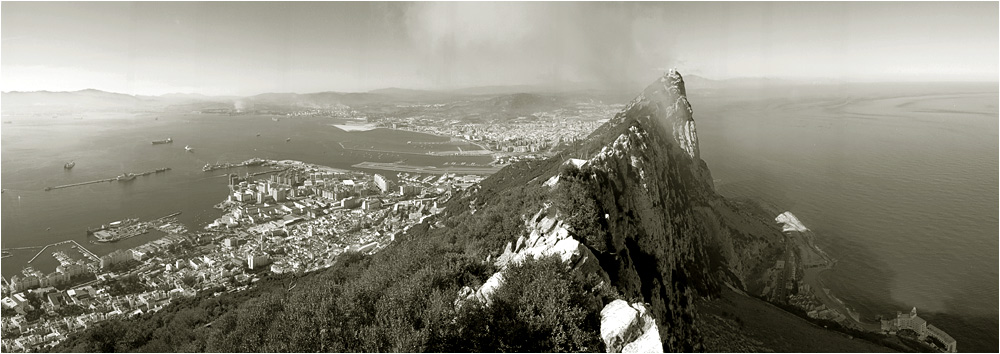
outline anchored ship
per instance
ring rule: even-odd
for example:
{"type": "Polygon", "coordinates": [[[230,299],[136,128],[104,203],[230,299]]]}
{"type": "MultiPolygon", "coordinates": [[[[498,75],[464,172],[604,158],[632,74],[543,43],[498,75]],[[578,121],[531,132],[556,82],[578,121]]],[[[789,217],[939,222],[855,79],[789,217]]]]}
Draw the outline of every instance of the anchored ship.
{"type": "Polygon", "coordinates": [[[163,140],[156,140],[152,141],[152,145],[163,144],[168,144],[173,142],[171,137],[163,140]]]}
{"type": "Polygon", "coordinates": [[[230,163],[214,164],[209,164],[211,163],[204,165],[203,169],[202,170],[206,172],[219,169],[231,168],[237,166],[230,163]]]}

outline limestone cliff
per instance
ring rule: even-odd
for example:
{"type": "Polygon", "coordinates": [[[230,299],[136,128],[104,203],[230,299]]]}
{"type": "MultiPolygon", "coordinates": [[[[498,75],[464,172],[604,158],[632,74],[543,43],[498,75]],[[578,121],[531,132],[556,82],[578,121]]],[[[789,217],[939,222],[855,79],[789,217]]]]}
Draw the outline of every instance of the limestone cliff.
{"type": "Polygon", "coordinates": [[[555,206],[568,215],[566,227],[570,235],[579,239],[598,259],[611,284],[626,298],[637,299],[649,304],[649,312],[662,326],[660,333],[666,350],[686,351],[699,349],[699,340],[692,325],[695,314],[693,303],[696,297],[714,295],[725,281],[744,288],[749,283],[759,282],[760,273],[765,269],[761,256],[772,253],[781,237],[773,227],[747,233],[740,225],[754,221],[717,195],[706,163],[701,159],[692,108],[687,99],[682,75],[675,71],[670,71],[650,85],[621,112],[591,135],[587,144],[576,153],[577,158],[566,161],[558,174],[545,182],[558,196],[560,188],[573,196],[555,206]],[[571,214],[594,208],[595,219],[587,219],[571,214]]]}
{"type": "Polygon", "coordinates": [[[701,160],[695,123],[682,76],[673,69],[651,84],[621,111],[591,134],[586,141],[565,153],[554,172],[526,171],[537,175],[532,181],[541,185],[548,201],[532,216],[523,216],[524,234],[506,243],[491,262],[498,270],[477,288],[468,287],[460,291],[458,305],[473,299],[489,304],[491,294],[504,284],[506,267],[531,259],[554,256],[576,271],[598,274],[615,293],[619,300],[607,301],[602,311],[601,335],[609,351],[650,351],[649,342],[654,341],[663,344],[655,351],[690,351],[702,348],[694,319],[697,314],[694,305],[696,299],[715,296],[724,284],[754,293],[765,281],[762,276],[781,239],[780,231],[768,220],[758,220],[716,194],[707,164],[701,160]]]}

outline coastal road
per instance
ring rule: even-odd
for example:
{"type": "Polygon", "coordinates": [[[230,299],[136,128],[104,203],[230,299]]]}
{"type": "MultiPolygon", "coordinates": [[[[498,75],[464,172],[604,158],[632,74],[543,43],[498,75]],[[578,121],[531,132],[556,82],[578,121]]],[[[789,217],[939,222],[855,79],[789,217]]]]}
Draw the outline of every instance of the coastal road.
{"type": "Polygon", "coordinates": [[[793,249],[792,247],[793,241],[791,236],[790,236],[785,233],[785,240],[784,265],[778,280],[775,285],[774,298],[781,303],[788,303],[788,290],[786,286],[790,276],[790,270],[793,265],[791,262],[793,249]]]}
{"type": "Polygon", "coordinates": [[[878,332],[882,329],[879,323],[868,323],[856,320],[843,302],[826,291],[827,288],[820,277],[822,272],[832,268],[834,262],[826,254],[821,252],[809,239],[810,235],[800,232],[791,231],[785,233],[795,244],[800,251],[803,274],[802,281],[809,286],[814,296],[828,308],[842,314],[852,326],[868,331],[878,332]]]}

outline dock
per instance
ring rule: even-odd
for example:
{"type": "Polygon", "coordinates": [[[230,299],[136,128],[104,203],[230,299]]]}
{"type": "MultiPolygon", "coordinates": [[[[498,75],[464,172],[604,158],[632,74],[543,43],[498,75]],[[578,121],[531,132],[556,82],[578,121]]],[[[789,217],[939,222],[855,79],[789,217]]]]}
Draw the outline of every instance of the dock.
{"type": "MultiPolygon", "coordinates": [[[[70,184],[48,187],[43,190],[49,191],[53,190],[80,186],[99,183],[116,181],[117,177],[110,178],[90,181],[74,183],[70,184]]],[[[165,172],[171,169],[167,167],[149,171],[138,173],[133,173],[137,177],[142,176],[146,176],[157,173],[165,172]]]]}

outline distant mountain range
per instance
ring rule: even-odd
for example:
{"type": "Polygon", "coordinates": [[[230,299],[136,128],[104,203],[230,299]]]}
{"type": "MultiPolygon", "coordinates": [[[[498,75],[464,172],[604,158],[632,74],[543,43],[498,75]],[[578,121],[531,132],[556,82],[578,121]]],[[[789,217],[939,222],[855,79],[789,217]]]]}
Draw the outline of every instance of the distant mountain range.
{"type": "MultiPolygon", "coordinates": [[[[424,103],[441,103],[465,100],[491,100],[492,104],[504,106],[509,104],[514,108],[545,103],[559,103],[568,98],[625,103],[631,98],[628,93],[641,89],[643,85],[625,82],[609,83],[578,83],[541,85],[487,86],[448,90],[421,90],[397,88],[378,89],[366,92],[266,93],[249,96],[211,96],[193,93],[173,93],[156,96],[123,94],[92,89],[59,92],[47,91],[13,91],[0,93],[0,102],[5,113],[50,113],[96,111],[195,111],[215,109],[244,109],[271,110],[332,109],[388,103],[417,102],[424,103]]],[[[765,79],[745,79],[715,80],[689,75],[688,85],[700,89],[738,88],[789,85],[798,83],[793,81],[765,79]]]]}

